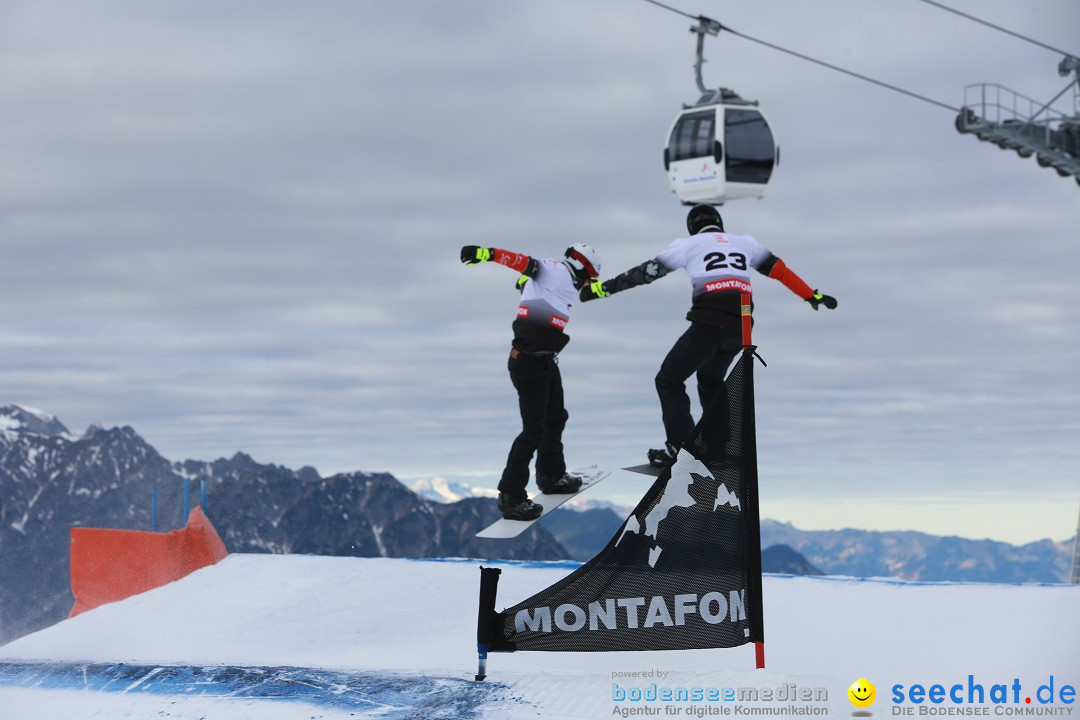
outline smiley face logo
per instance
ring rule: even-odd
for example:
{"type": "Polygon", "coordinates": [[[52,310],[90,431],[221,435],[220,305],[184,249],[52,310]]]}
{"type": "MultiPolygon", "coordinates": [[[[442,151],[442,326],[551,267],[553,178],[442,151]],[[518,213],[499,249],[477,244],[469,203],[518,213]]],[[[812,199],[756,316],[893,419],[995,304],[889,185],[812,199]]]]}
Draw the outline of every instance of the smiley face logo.
{"type": "Polygon", "coordinates": [[[876,690],[873,684],[864,678],[860,678],[851,685],[848,690],[848,696],[851,703],[858,708],[867,708],[876,700],[876,690]]]}

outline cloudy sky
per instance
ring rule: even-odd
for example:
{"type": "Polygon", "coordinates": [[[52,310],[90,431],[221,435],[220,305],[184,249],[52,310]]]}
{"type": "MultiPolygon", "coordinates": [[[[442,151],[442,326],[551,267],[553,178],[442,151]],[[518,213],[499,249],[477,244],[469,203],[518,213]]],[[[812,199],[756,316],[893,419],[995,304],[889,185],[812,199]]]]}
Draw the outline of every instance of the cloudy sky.
{"type": "MultiPolygon", "coordinates": [[[[97,1],[9,0],[0,6],[0,400],[50,411],[77,432],[89,424],[131,425],[169,459],[212,459],[244,450],[260,461],[321,471],[388,471],[407,481],[439,475],[493,487],[519,423],[505,364],[516,301],[512,273],[495,265],[464,269],[456,258],[461,244],[491,245],[552,257],[577,240],[597,247],[607,276],[651,257],[682,231],[685,212],[668,189],[660,152],[680,104],[696,100],[690,20],[640,0],[97,1]]],[[[1080,232],[1080,186],[1048,169],[954,131],[952,112],[726,34],[707,40],[705,82],[759,100],[777,135],[783,159],[764,198],[724,206],[728,229],[756,236],[814,286],[839,298],[839,310],[815,313],[780,285],[762,277],[756,284],[756,342],[767,364],[756,373],[762,514],[808,528],[912,529],[1015,541],[1072,537],[1080,501],[1080,232]]],[[[1038,101],[1049,101],[1069,83],[1056,72],[1061,56],[916,0],[735,1],[671,2],[739,31],[959,107],[967,84],[997,83],[1038,101]]],[[[684,330],[690,283],[680,275],[574,311],[562,360],[570,417],[566,441],[569,464],[633,465],[663,439],[652,378],[672,342],[684,330]]],[[[1080,53],[1080,6],[1072,0],[951,0],[949,5],[1061,49],[1080,53]]],[[[618,471],[595,495],[633,503],[650,480],[618,471]]],[[[1073,113],[1075,97],[1067,92],[1055,107],[1073,113]]]]}

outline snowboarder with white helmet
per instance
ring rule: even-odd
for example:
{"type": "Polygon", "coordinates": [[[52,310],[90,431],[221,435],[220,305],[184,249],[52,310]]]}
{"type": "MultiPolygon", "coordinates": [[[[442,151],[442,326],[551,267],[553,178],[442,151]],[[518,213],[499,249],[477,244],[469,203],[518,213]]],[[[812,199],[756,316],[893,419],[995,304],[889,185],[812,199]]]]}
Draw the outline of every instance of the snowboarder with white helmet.
{"type": "Polygon", "coordinates": [[[521,273],[517,284],[521,296],[513,326],[514,335],[508,365],[511,380],[518,393],[522,430],[513,442],[498,486],[500,513],[507,519],[534,520],[542,514],[543,507],[529,499],[526,490],[532,458],[536,454],[536,483],[542,492],[552,494],[575,493],[581,488],[582,478],[567,474],[562,442],[562,435],[568,416],[565,406],[557,356],[570,340],[564,330],[569,320],[569,307],[578,302],[579,291],[599,278],[600,264],[595,250],[589,245],[577,243],[567,249],[562,259],[538,258],[502,249],[468,245],[461,248],[461,261],[469,266],[492,261],[521,273]]]}
{"type": "Polygon", "coordinates": [[[650,464],[664,466],[674,462],[679,449],[693,435],[694,423],[685,384],[690,375],[697,374],[699,399],[703,411],[720,390],[729,364],[742,349],[741,294],[751,294],[750,269],[777,280],[817,310],[822,305],[829,309],[836,309],[836,299],[811,288],[779,258],[750,236],[727,233],[719,212],[712,205],[698,204],[687,215],[688,236],[678,238],[654,258],[606,281],[595,281],[580,290],[580,301],[592,300],[654,281],[679,268],[687,271],[692,283],[692,306],[686,317],[692,323],[670,350],[655,378],[666,436],[665,447],[648,451],[650,464]]]}

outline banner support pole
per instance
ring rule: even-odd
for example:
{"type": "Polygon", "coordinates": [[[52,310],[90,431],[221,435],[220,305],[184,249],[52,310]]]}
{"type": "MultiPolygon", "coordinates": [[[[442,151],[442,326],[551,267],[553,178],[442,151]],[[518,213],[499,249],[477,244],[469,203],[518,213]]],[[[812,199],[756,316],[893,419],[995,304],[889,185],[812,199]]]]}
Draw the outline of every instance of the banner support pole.
{"type": "MultiPolygon", "coordinates": [[[[751,454],[755,469],[753,486],[751,490],[753,521],[750,529],[756,536],[751,544],[756,553],[751,564],[756,571],[758,588],[760,593],[761,574],[760,520],[758,502],[756,464],[756,439],[752,439],[751,454]]],[[[745,352],[753,353],[754,349],[752,341],[752,298],[750,293],[741,293],[741,313],[742,343],[745,352]]],[[[761,599],[759,595],[751,604],[759,624],[758,631],[762,639],[754,642],[756,669],[765,669],[765,649],[763,637],[763,623],[761,599]]],[[[752,374],[753,359],[751,354],[748,365],[752,374]]],[[[752,409],[753,401],[752,395],[748,398],[752,409]]],[[[750,388],[752,393],[753,385],[751,379],[750,388]]]]}
{"type": "Polygon", "coordinates": [[[480,566],[481,575],[478,612],[477,633],[478,668],[474,680],[483,681],[487,675],[487,659],[493,632],[492,621],[495,615],[495,606],[499,577],[502,569],[494,568],[487,568],[480,566]]]}

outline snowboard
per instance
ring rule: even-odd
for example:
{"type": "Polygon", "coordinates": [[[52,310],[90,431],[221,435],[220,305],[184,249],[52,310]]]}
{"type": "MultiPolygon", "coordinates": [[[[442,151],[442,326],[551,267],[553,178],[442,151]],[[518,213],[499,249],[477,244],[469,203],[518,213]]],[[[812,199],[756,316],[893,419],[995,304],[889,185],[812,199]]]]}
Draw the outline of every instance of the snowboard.
{"type": "Polygon", "coordinates": [[[540,517],[532,521],[499,519],[476,534],[477,538],[494,539],[509,539],[518,536],[532,525],[566,502],[597,484],[609,475],[611,472],[595,465],[568,471],[572,475],[581,476],[583,480],[581,488],[575,493],[563,494],[552,494],[538,493],[529,498],[544,507],[540,517]]]}
{"type": "Polygon", "coordinates": [[[638,465],[622,468],[624,470],[638,473],[655,477],[659,477],[664,470],[671,466],[656,466],[646,463],[647,464],[638,465]]]}

